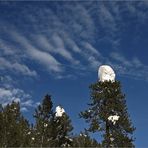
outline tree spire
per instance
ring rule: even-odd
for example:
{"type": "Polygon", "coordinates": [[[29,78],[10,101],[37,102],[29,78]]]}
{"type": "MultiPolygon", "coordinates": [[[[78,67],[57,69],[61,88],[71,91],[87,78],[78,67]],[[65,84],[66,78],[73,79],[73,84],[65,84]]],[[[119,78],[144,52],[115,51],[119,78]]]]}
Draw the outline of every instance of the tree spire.
{"type": "Polygon", "coordinates": [[[108,73],[106,71],[101,70],[101,74],[102,78],[100,80],[102,81],[98,81],[90,86],[91,91],[91,95],[90,99],[89,108],[84,111],[80,113],[80,117],[84,118],[90,125],[88,129],[91,132],[97,132],[102,133],[104,138],[102,142],[102,146],[109,147],[133,147],[133,139],[132,134],[135,129],[133,126],[128,113],[125,96],[122,92],[120,82],[113,79],[112,75],[113,71],[109,69],[108,73]],[[108,74],[109,73],[110,76],[107,76],[108,74]]]}

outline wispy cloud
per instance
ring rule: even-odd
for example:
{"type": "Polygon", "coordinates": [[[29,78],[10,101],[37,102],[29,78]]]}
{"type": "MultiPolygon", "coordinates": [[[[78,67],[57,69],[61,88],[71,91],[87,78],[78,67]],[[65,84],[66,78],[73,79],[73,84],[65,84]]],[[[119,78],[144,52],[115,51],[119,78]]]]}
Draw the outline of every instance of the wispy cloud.
{"type": "Polygon", "coordinates": [[[72,63],[77,64],[80,62],[76,60],[72,57],[72,56],[70,52],[65,49],[65,47],[64,43],[62,39],[59,35],[55,34],[52,36],[53,43],[52,41],[53,45],[54,43],[55,51],[61,55],[66,59],[70,60],[72,63]]]}
{"type": "Polygon", "coordinates": [[[140,80],[142,79],[147,81],[148,79],[148,66],[145,65],[136,57],[130,59],[124,58],[126,57],[122,54],[116,53],[111,53],[110,55],[111,57],[114,61],[111,60],[110,64],[113,65],[118,73],[124,76],[124,75],[134,79],[140,79],[140,80]]]}
{"type": "Polygon", "coordinates": [[[47,68],[49,71],[60,72],[62,71],[62,68],[60,67],[60,63],[50,54],[48,52],[42,51],[38,49],[29,43],[29,41],[23,36],[22,36],[16,32],[12,32],[12,35],[18,43],[20,43],[26,51],[29,56],[33,59],[37,61],[35,62],[38,62],[47,68]]]}
{"type": "Polygon", "coordinates": [[[28,107],[33,107],[34,105],[33,101],[31,100],[31,96],[28,94],[27,94],[22,90],[18,88],[4,88],[0,87],[0,96],[1,104],[5,106],[6,105],[9,103],[13,102],[11,101],[20,102],[21,108],[26,108],[26,111],[28,107]]]}
{"type": "Polygon", "coordinates": [[[15,74],[27,77],[36,78],[40,73],[41,78],[44,73],[49,75],[57,79],[75,79],[82,76],[84,77],[93,72],[97,72],[98,67],[102,64],[108,64],[112,66],[118,75],[125,77],[129,77],[133,79],[148,80],[148,66],[142,62],[142,58],[133,55],[133,57],[129,58],[125,57],[127,53],[120,47],[128,40],[123,39],[133,28],[134,40],[132,35],[129,42],[137,42],[140,35],[139,32],[139,26],[143,25],[147,19],[148,11],[148,6],[146,1],[140,2],[105,2],[101,2],[69,3],[65,2],[62,6],[58,4],[58,2],[51,7],[35,5],[32,10],[32,5],[28,5],[21,7],[19,13],[14,12],[10,13],[6,12],[6,16],[1,15],[0,22],[0,71],[2,75],[0,78],[0,99],[2,104],[5,105],[13,100],[20,102],[22,111],[26,111],[28,107],[34,107],[35,103],[31,97],[31,95],[21,88],[15,85],[12,75],[15,74]],[[5,75],[8,71],[9,75],[5,75]]]}
{"type": "Polygon", "coordinates": [[[126,59],[125,58],[124,56],[118,53],[114,52],[110,54],[112,58],[118,62],[119,62],[125,66],[128,67],[132,67],[132,63],[126,59]]]}
{"type": "Polygon", "coordinates": [[[99,54],[99,51],[93,47],[90,43],[86,42],[84,42],[82,43],[85,49],[86,50],[92,54],[98,56],[102,56],[100,52],[99,54]]]}
{"type": "Polygon", "coordinates": [[[67,50],[65,49],[65,45],[62,38],[57,34],[53,34],[53,35],[50,39],[46,39],[48,38],[44,35],[43,37],[43,35],[39,35],[35,37],[36,40],[38,45],[44,50],[48,51],[48,52],[61,55],[63,58],[69,61],[73,64],[78,64],[79,62],[79,61],[73,58],[71,53],[67,50]]]}
{"type": "MultiPolygon", "coordinates": [[[[49,7],[35,5],[33,10],[30,5],[24,6],[18,15],[17,13],[17,19],[15,19],[14,27],[10,27],[10,24],[5,25],[6,27],[0,26],[2,33],[5,27],[5,32],[10,37],[8,38],[19,44],[13,46],[16,47],[15,52],[21,51],[25,56],[25,60],[33,61],[34,68],[26,65],[24,61],[19,59],[21,61],[14,61],[16,67],[20,68],[18,64],[21,64],[24,71],[28,71],[32,68],[37,74],[39,70],[46,69],[50,74],[55,73],[58,78],[71,78],[72,74],[75,77],[81,73],[78,71],[89,71],[91,72],[97,69],[99,65],[104,63],[108,64],[112,64],[125,75],[132,75],[132,72],[129,73],[129,70],[134,71],[140,67],[142,67],[143,71],[147,69],[145,65],[137,58],[132,57],[130,60],[127,60],[123,54],[120,55],[118,49],[120,49],[121,41],[122,34],[127,34],[128,30],[127,29],[130,23],[125,17],[128,13],[128,17],[140,20],[141,17],[144,21],[146,17],[143,12],[143,9],[138,9],[144,7],[144,2],[136,3],[138,2],[127,2],[123,3],[117,2],[107,2],[109,3],[101,2],[95,2],[77,3],[77,2],[72,4],[68,3],[64,3],[61,8],[61,6],[57,4],[53,6],[56,11],[49,7]],[[19,25],[23,18],[28,23],[19,25]],[[124,64],[125,70],[121,68],[124,64]],[[18,45],[21,49],[16,49],[18,45]],[[28,69],[24,67],[27,66],[28,69]],[[38,67],[36,70],[36,65],[38,67]],[[124,8],[122,4],[125,6],[124,8]],[[134,63],[136,63],[134,67],[134,63]]],[[[12,51],[8,49],[9,41],[7,46],[2,39],[2,44],[5,54],[12,54],[12,51]]],[[[120,51],[123,53],[125,51],[120,51]]],[[[11,25],[13,26],[13,22],[11,25]]]]}
{"type": "Polygon", "coordinates": [[[101,4],[99,8],[101,8],[99,10],[100,14],[99,17],[100,23],[102,27],[103,29],[104,27],[104,31],[106,31],[108,35],[115,35],[112,33],[116,32],[117,28],[115,20],[115,18],[111,12],[108,8],[109,7],[107,7],[103,4],[101,4]]]}
{"type": "Polygon", "coordinates": [[[14,49],[16,48],[11,48],[10,45],[10,43],[8,43],[5,41],[1,39],[0,40],[0,51],[1,51],[0,55],[3,55],[1,54],[6,55],[15,55],[16,50],[14,49]]]}
{"type": "Polygon", "coordinates": [[[12,101],[19,102],[21,107],[21,110],[24,111],[29,111],[27,110],[31,107],[35,107],[35,103],[36,104],[32,99],[31,95],[28,93],[27,93],[23,90],[17,87],[15,87],[15,83],[12,78],[8,75],[0,75],[0,104],[2,104],[4,106],[12,102],[12,101]]]}
{"type": "Polygon", "coordinates": [[[26,65],[15,62],[11,62],[6,60],[5,58],[1,57],[0,56],[0,61],[1,67],[0,65],[0,70],[5,70],[15,72],[21,73],[22,75],[31,76],[37,76],[37,75],[36,71],[32,70],[29,69],[26,65]]]}

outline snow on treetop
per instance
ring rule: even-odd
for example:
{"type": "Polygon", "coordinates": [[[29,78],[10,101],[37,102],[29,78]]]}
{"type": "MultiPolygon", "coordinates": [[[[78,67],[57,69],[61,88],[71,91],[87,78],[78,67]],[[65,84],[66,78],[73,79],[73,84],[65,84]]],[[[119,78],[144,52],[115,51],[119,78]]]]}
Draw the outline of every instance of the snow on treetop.
{"type": "Polygon", "coordinates": [[[64,112],[65,114],[65,111],[62,107],[58,106],[56,108],[56,112],[55,116],[57,117],[61,117],[63,114],[64,112]]]}
{"type": "Polygon", "coordinates": [[[106,81],[110,81],[110,79],[113,83],[115,80],[115,72],[114,71],[110,66],[106,65],[103,65],[99,67],[98,74],[98,78],[101,79],[99,80],[103,82],[106,81]]]}
{"type": "Polygon", "coordinates": [[[116,123],[116,121],[118,121],[120,116],[116,115],[112,115],[108,117],[108,120],[113,122],[114,126],[116,123]]]}

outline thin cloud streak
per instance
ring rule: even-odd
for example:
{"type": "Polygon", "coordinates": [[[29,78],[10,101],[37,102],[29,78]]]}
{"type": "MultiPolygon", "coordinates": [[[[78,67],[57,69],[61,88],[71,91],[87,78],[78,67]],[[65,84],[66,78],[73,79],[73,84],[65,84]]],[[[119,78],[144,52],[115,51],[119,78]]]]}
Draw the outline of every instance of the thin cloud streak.
{"type": "Polygon", "coordinates": [[[42,49],[47,52],[53,53],[54,54],[61,55],[61,57],[62,57],[66,60],[72,62],[70,63],[75,64],[79,63],[78,61],[74,59],[69,51],[65,49],[65,46],[63,41],[61,37],[55,34],[56,35],[53,35],[50,39],[46,39],[48,38],[44,35],[40,35],[34,36],[36,45],[37,45],[42,49]]]}
{"type": "Polygon", "coordinates": [[[110,56],[113,59],[110,62],[110,64],[114,65],[115,68],[118,73],[124,76],[124,75],[134,79],[144,80],[148,81],[148,66],[144,65],[137,57],[135,57],[129,60],[122,55],[122,54],[117,53],[113,52],[115,53],[111,53],[110,56]],[[113,60],[115,61],[112,61],[113,60]]]}
{"type": "Polygon", "coordinates": [[[61,66],[60,68],[60,63],[50,54],[46,52],[40,50],[36,48],[32,45],[29,42],[25,37],[20,35],[16,32],[12,32],[11,35],[12,33],[12,37],[14,37],[16,41],[18,41],[25,49],[28,55],[35,60],[44,66],[51,72],[51,71],[56,72],[61,72],[62,70],[61,66]]]}
{"type": "Polygon", "coordinates": [[[36,71],[33,70],[33,71],[29,69],[26,65],[15,62],[12,62],[8,61],[4,58],[0,57],[0,61],[1,67],[0,65],[0,70],[12,70],[10,71],[14,72],[12,71],[20,73],[27,76],[33,76],[34,77],[35,76],[36,78],[37,74],[36,71]]]}

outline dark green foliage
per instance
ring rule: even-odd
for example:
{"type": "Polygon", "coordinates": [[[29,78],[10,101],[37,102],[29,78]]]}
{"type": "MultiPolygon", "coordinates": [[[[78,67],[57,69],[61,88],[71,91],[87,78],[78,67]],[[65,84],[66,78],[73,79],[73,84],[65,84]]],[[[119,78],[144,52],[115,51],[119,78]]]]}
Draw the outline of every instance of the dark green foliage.
{"type": "Polygon", "coordinates": [[[20,111],[20,107],[19,103],[13,102],[12,103],[7,105],[8,106],[2,107],[1,106],[0,119],[0,123],[1,121],[0,127],[1,131],[0,140],[1,141],[0,146],[3,147],[13,147],[26,146],[27,142],[29,143],[29,138],[27,141],[26,133],[29,129],[29,124],[27,120],[21,115],[20,111]]]}
{"type": "Polygon", "coordinates": [[[69,117],[66,113],[62,113],[64,114],[60,117],[58,117],[54,116],[54,120],[53,125],[54,132],[53,136],[54,134],[55,145],[53,146],[60,147],[67,147],[72,146],[73,142],[71,141],[73,141],[71,137],[72,135],[71,131],[73,130],[73,125],[72,127],[71,120],[70,121],[69,117]]]}
{"type": "Polygon", "coordinates": [[[43,100],[41,104],[35,110],[34,119],[35,117],[35,124],[30,126],[29,122],[23,116],[20,111],[20,104],[15,102],[13,102],[9,104],[4,107],[0,104],[0,147],[69,147],[76,146],[74,147],[89,146],[93,146],[97,147],[98,145],[97,141],[91,139],[88,135],[86,136],[83,134],[82,136],[72,137],[72,133],[73,127],[70,120],[68,115],[64,112],[62,116],[56,116],[56,114],[53,110],[53,104],[49,95],[46,95],[43,100]]]}
{"type": "Polygon", "coordinates": [[[35,110],[34,119],[35,117],[35,123],[31,125],[29,124],[28,120],[24,117],[20,111],[20,103],[13,102],[5,106],[0,105],[0,147],[111,147],[133,147],[133,139],[131,136],[134,130],[128,114],[126,105],[125,96],[121,92],[120,82],[113,82],[115,83],[107,82],[103,82],[105,83],[98,82],[90,86],[91,90],[91,102],[88,109],[80,114],[90,125],[88,131],[87,130],[79,135],[73,136],[72,132],[73,128],[71,121],[68,115],[64,112],[61,116],[57,116],[53,109],[53,104],[51,98],[51,96],[47,95],[44,97],[41,103],[35,110]],[[93,139],[89,136],[88,132],[102,132],[104,139],[100,145],[95,139],[93,139]],[[108,117],[115,114],[120,116],[119,120],[114,124],[108,120],[108,117]]]}
{"type": "Polygon", "coordinates": [[[98,82],[90,86],[91,92],[91,99],[90,97],[91,103],[89,104],[89,108],[85,111],[80,113],[80,116],[84,118],[90,125],[88,131],[93,132],[102,132],[103,134],[104,139],[102,142],[102,146],[109,147],[111,146],[116,147],[133,147],[133,138],[130,136],[132,135],[135,128],[133,127],[127,111],[125,96],[126,95],[122,94],[121,89],[120,82],[116,81],[114,82],[108,81],[110,82],[105,81],[107,82],[98,82]],[[116,115],[120,116],[118,121],[114,125],[113,122],[108,120],[108,117],[112,115],[116,115]]]}
{"type": "Polygon", "coordinates": [[[52,146],[53,141],[52,137],[51,133],[52,135],[52,129],[54,114],[52,109],[53,105],[52,101],[51,100],[51,96],[47,95],[46,95],[43,100],[41,105],[39,105],[35,111],[35,115],[34,116],[36,121],[35,123],[34,130],[34,134],[32,138],[32,144],[34,140],[35,141],[33,146],[44,147],[48,146],[52,146]]]}
{"type": "Polygon", "coordinates": [[[73,146],[76,147],[101,147],[99,143],[98,145],[98,143],[95,139],[91,139],[87,132],[83,133],[81,131],[81,133],[73,138],[73,146]]]}
{"type": "Polygon", "coordinates": [[[66,113],[65,113],[60,117],[56,117],[54,112],[53,111],[53,104],[49,95],[46,95],[43,100],[42,104],[38,106],[39,107],[35,110],[35,114],[34,116],[36,120],[36,122],[34,128],[34,134],[35,142],[33,146],[49,147],[64,147],[71,146],[72,144],[71,138],[69,137],[73,128],[71,124],[71,121],[66,113]]]}

